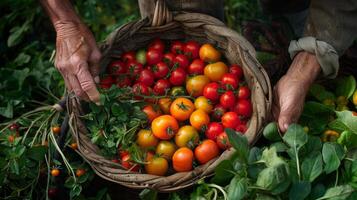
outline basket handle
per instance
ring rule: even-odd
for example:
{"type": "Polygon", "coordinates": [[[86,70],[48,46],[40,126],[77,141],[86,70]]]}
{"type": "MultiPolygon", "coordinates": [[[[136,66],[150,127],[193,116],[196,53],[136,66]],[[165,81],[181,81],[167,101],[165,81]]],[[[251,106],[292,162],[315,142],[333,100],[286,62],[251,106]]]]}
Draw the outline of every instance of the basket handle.
{"type": "Polygon", "coordinates": [[[166,4],[165,0],[156,0],[154,12],[151,24],[152,27],[160,26],[168,23],[172,21],[173,17],[166,4]]]}

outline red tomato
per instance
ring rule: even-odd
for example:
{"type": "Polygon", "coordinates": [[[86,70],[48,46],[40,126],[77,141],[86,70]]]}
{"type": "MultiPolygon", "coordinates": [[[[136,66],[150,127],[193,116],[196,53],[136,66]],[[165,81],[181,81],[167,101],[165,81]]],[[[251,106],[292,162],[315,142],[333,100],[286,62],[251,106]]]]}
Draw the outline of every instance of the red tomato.
{"type": "Polygon", "coordinates": [[[139,83],[134,84],[132,88],[134,95],[143,95],[148,96],[149,94],[149,87],[144,84],[139,82],[139,83]]]}
{"type": "Polygon", "coordinates": [[[243,77],[243,70],[239,65],[235,64],[234,64],[232,65],[231,65],[229,69],[229,73],[231,73],[235,75],[239,80],[243,77]]]}
{"type": "Polygon", "coordinates": [[[126,73],[127,69],[125,63],[121,62],[123,61],[116,60],[118,61],[114,61],[110,63],[107,69],[108,74],[113,75],[119,75],[125,73],[126,73]]]}
{"type": "Polygon", "coordinates": [[[187,75],[184,69],[182,68],[177,68],[177,69],[171,72],[171,75],[169,79],[170,83],[175,86],[183,85],[185,83],[186,79],[186,75],[187,75]]]}
{"type": "Polygon", "coordinates": [[[164,55],[163,61],[171,68],[173,65],[173,63],[175,56],[176,55],[170,52],[165,54],[164,55]]]}
{"type": "Polygon", "coordinates": [[[190,65],[189,65],[188,69],[188,73],[191,74],[198,75],[202,75],[204,71],[205,63],[200,59],[195,59],[195,61],[194,59],[190,65]]]}
{"type": "Polygon", "coordinates": [[[131,77],[136,77],[143,69],[143,65],[140,63],[136,61],[129,61],[127,64],[127,71],[131,77]]]}
{"type": "Polygon", "coordinates": [[[206,140],[204,140],[201,144],[196,147],[194,152],[196,158],[200,164],[204,164],[208,162],[219,155],[219,149],[218,145],[212,140],[208,139],[206,140]]]}
{"type": "Polygon", "coordinates": [[[123,156],[121,160],[121,163],[122,167],[131,171],[139,171],[140,167],[139,165],[131,162],[131,158],[129,153],[128,155],[123,156]]]}
{"type": "Polygon", "coordinates": [[[19,129],[19,125],[15,123],[14,123],[10,125],[9,130],[12,131],[18,131],[19,129]]]}
{"type": "Polygon", "coordinates": [[[151,86],[154,82],[154,76],[153,74],[150,70],[146,69],[145,69],[140,72],[140,73],[137,81],[142,83],[146,85],[147,86],[151,86]]]}
{"type": "Polygon", "coordinates": [[[184,49],[184,54],[190,58],[190,59],[194,59],[199,57],[199,52],[200,46],[197,42],[193,41],[189,41],[185,44],[184,49]]]}
{"type": "Polygon", "coordinates": [[[225,114],[226,110],[222,105],[218,104],[218,106],[217,104],[213,110],[213,115],[212,115],[214,119],[219,120],[221,120],[221,117],[225,114]]]}
{"type": "Polygon", "coordinates": [[[146,60],[148,65],[153,65],[159,63],[163,58],[163,53],[161,51],[154,49],[150,49],[152,50],[148,50],[146,54],[146,60]]]}
{"type": "Polygon", "coordinates": [[[237,88],[239,83],[239,81],[236,75],[235,75],[231,73],[227,73],[223,75],[222,80],[221,79],[222,84],[226,90],[233,90],[237,88]]]}
{"type": "Polygon", "coordinates": [[[226,112],[222,117],[221,119],[222,123],[225,128],[230,128],[234,129],[236,127],[240,124],[240,119],[237,113],[233,112],[226,112]]]}
{"type": "Polygon", "coordinates": [[[116,85],[121,88],[122,87],[126,87],[131,86],[132,82],[131,84],[131,79],[127,76],[118,76],[116,79],[116,83],[117,83],[116,85]]]}
{"type": "Polygon", "coordinates": [[[154,49],[155,50],[159,50],[157,51],[163,52],[165,48],[165,45],[163,41],[158,38],[156,39],[152,42],[149,45],[148,49],[149,51],[154,49]]]}
{"type": "Polygon", "coordinates": [[[222,95],[221,95],[220,99],[220,103],[223,107],[228,109],[229,108],[233,107],[234,106],[236,102],[236,98],[233,92],[234,91],[227,91],[222,95]]]}
{"type": "Polygon", "coordinates": [[[219,134],[217,138],[217,143],[218,147],[222,149],[223,150],[225,150],[231,147],[231,145],[229,141],[229,139],[226,133],[227,132],[223,132],[219,134]]]}
{"type": "Polygon", "coordinates": [[[160,62],[155,65],[152,65],[154,66],[150,69],[152,70],[155,77],[155,78],[160,79],[158,78],[163,78],[169,73],[169,69],[167,64],[164,62],[160,62]]]}
{"type": "Polygon", "coordinates": [[[190,62],[189,64],[189,59],[187,58],[188,57],[182,54],[180,54],[178,55],[174,58],[174,65],[176,65],[181,68],[185,69],[189,66],[190,62]]]}
{"type": "Polygon", "coordinates": [[[100,87],[104,89],[106,89],[110,88],[112,84],[114,84],[115,81],[112,76],[108,75],[107,75],[103,77],[102,77],[100,81],[100,87]]]}
{"type": "Polygon", "coordinates": [[[136,53],[134,51],[130,51],[128,52],[124,52],[126,53],[122,54],[121,59],[122,57],[122,61],[126,62],[130,61],[134,61],[136,58],[136,53]]]}
{"type": "Polygon", "coordinates": [[[176,41],[172,42],[170,49],[172,53],[177,54],[182,54],[184,49],[184,45],[185,47],[184,43],[183,43],[179,41],[176,41]]]}
{"type": "Polygon", "coordinates": [[[171,86],[169,81],[165,79],[161,79],[157,81],[154,86],[153,91],[155,94],[160,95],[164,95],[166,91],[168,91],[170,89],[170,85],[171,86]]]}
{"type": "Polygon", "coordinates": [[[240,124],[234,129],[237,131],[243,134],[247,131],[247,127],[246,124],[240,124]]]}
{"type": "Polygon", "coordinates": [[[238,98],[241,99],[248,99],[250,95],[250,89],[246,86],[241,86],[238,91],[238,98]]]}
{"type": "Polygon", "coordinates": [[[224,128],[222,124],[217,122],[211,122],[210,125],[209,123],[205,132],[205,136],[209,139],[216,141],[217,136],[224,131],[224,128]]]}
{"type": "Polygon", "coordinates": [[[236,106],[234,107],[234,111],[239,115],[246,117],[250,117],[252,114],[252,106],[250,101],[245,99],[239,99],[237,102],[236,106]]]}
{"type": "Polygon", "coordinates": [[[220,85],[216,82],[213,82],[208,84],[204,87],[203,91],[203,95],[208,99],[212,101],[217,101],[219,98],[220,97],[219,94],[220,85]]]}
{"type": "Polygon", "coordinates": [[[124,156],[129,155],[129,152],[125,150],[120,150],[119,153],[120,158],[122,159],[124,156]]]}

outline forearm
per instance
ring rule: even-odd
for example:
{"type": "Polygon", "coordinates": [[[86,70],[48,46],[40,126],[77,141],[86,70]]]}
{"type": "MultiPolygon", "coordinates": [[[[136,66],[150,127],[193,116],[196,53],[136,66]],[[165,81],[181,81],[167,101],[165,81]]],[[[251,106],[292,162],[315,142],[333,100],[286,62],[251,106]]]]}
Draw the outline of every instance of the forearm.
{"type": "Polygon", "coordinates": [[[321,68],[317,60],[315,55],[304,51],[302,51],[295,56],[291,65],[287,73],[290,79],[291,78],[299,81],[307,85],[311,85],[321,72],[321,68]]]}

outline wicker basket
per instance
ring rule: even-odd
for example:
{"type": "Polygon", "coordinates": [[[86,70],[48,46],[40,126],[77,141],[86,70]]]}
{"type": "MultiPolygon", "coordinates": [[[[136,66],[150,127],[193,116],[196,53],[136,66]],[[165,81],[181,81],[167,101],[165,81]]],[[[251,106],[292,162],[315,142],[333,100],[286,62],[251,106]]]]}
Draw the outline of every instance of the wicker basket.
{"type": "MultiPolygon", "coordinates": [[[[144,47],[151,41],[156,38],[160,38],[163,40],[188,40],[192,39],[202,43],[210,43],[215,45],[222,52],[229,63],[238,63],[243,67],[245,78],[251,90],[251,94],[253,109],[253,114],[250,121],[246,135],[250,144],[253,144],[258,138],[262,128],[265,123],[270,112],[272,96],[270,81],[265,71],[255,58],[255,51],[249,42],[236,32],[228,28],[220,21],[210,16],[196,13],[178,13],[173,17],[165,5],[164,0],[159,0],[156,2],[155,13],[152,20],[148,18],[133,22],[128,23],[119,28],[112,33],[101,47],[103,57],[102,62],[102,66],[106,66],[109,62],[122,53],[127,51],[134,50],[144,47]]],[[[72,133],[78,144],[78,150],[81,155],[91,166],[97,175],[110,181],[115,182],[128,187],[137,189],[148,188],[154,189],[161,192],[172,192],[192,185],[201,179],[213,175],[215,167],[222,161],[229,158],[234,152],[233,148],[224,152],[217,158],[203,165],[198,166],[189,172],[176,173],[165,177],[139,173],[126,170],[119,165],[103,157],[100,152],[97,146],[93,144],[88,136],[88,132],[84,124],[80,119],[81,107],[79,100],[76,98],[70,98],[70,121],[72,129],[72,133]]]]}

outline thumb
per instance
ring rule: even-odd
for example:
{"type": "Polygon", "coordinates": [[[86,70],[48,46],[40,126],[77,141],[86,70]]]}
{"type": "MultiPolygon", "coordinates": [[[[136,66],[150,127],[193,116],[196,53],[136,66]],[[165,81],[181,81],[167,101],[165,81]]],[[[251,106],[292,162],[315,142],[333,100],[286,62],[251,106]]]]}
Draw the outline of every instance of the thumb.
{"type": "Polygon", "coordinates": [[[281,131],[285,133],[287,130],[289,125],[292,123],[291,114],[290,112],[282,111],[281,111],[278,118],[278,122],[279,128],[281,131]]]}

